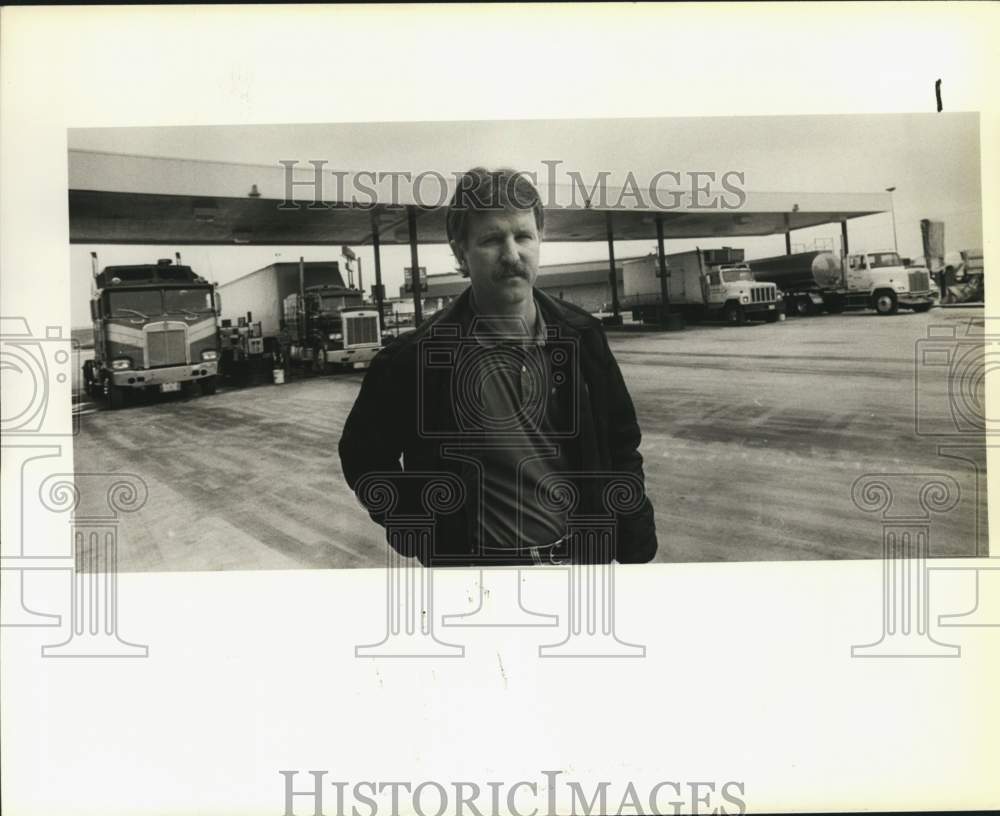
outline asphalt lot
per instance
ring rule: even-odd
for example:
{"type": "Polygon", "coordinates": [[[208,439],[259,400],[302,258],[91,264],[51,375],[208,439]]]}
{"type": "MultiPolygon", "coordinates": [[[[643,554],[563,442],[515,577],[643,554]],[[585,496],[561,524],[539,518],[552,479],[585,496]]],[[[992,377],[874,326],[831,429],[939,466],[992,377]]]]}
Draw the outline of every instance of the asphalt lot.
{"type": "MultiPolygon", "coordinates": [[[[655,505],[660,545],[657,562],[872,558],[881,556],[881,516],[861,511],[851,500],[851,486],[858,477],[872,473],[943,473],[957,480],[962,495],[956,508],[931,520],[931,555],[974,555],[976,507],[985,519],[985,496],[977,495],[973,466],[937,454],[939,443],[983,444],[983,439],[955,429],[945,369],[915,364],[915,353],[929,326],[956,326],[960,336],[984,315],[981,308],[879,317],[868,313],[807,318],[741,327],[698,325],[676,333],[635,332],[610,335],[610,341],[631,392],[642,429],[648,494],[655,505]],[[915,433],[915,389],[919,384],[921,416],[944,436],[922,436],[915,433]]],[[[81,428],[74,447],[77,472],[131,472],[144,478],[150,490],[147,506],[122,520],[118,568],[124,571],[374,567],[385,564],[382,531],[366,515],[342,479],[336,448],[342,427],[364,376],[362,371],[245,389],[222,389],[211,397],[159,396],[116,413],[80,401],[81,428]]],[[[902,497],[894,508],[915,506],[914,499],[902,497]]]]}

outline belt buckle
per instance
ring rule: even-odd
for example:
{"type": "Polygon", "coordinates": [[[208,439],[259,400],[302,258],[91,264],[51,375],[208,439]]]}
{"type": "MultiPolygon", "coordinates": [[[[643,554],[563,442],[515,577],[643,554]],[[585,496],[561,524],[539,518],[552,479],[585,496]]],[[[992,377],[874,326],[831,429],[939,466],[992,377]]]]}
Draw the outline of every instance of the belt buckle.
{"type": "MultiPolygon", "coordinates": [[[[564,560],[558,560],[555,558],[559,545],[565,542],[567,538],[565,535],[548,545],[544,545],[544,549],[548,552],[548,564],[559,566],[567,562],[564,560]]],[[[539,566],[545,564],[540,553],[543,547],[539,546],[529,548],[534,565],[539,566]]],[[[568,556],[568,547],[566,553],[568,556]]]]}

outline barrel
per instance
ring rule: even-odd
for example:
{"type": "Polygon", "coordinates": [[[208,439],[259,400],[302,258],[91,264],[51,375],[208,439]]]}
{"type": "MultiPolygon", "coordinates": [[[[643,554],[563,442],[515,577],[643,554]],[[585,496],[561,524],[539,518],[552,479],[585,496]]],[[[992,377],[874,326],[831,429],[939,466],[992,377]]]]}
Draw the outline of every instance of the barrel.
{"type": "Polygon", "coordinates": [[[841,261],[837,254],[827,251],[815,251],[747,261],[757,280],[774,283],[784,292],[842,289],[842,278],[841,261]]]}

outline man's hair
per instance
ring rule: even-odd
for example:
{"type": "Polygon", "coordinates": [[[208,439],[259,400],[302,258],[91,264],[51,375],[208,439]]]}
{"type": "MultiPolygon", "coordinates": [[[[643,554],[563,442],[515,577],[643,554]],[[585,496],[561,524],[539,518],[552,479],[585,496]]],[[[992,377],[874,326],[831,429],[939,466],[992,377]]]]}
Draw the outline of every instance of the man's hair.
{"type": "MultiPolygon", "coordinates": [[[[481,167],[476,167],[466,172],[459,180],[446,215],[446,229],[448,240],[463,245],[467,237],[469,218],[471,214],[500,210],[531,210],[540,235],[544,225],[544,213],[541,198],[535,186],[525,174],[508,168],[491,170],[481,167]]],[[[468,272],[463,267],[458,271],[467,276],[468,272]]]]}

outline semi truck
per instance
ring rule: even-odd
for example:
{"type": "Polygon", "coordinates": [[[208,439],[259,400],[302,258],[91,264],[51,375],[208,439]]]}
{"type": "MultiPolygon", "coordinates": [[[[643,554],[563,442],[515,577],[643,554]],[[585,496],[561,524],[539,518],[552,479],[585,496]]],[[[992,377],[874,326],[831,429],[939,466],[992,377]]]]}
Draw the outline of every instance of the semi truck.
{"type": "Polygon", "coordinates": [[[83,385],[88,395],[104,399],[111,409],[123,408],[129,394],[143,390],[211,394],[216,388],[220,348],[217,327],[217,301],[213,285],[177,260],[161,259],[156,264],[107,266],[98,274],[96,253],[91,253],[93,269],[92,297],[90,306],[94,337],[94,357],[83,365],[83,385]]]}
{"type": "Polygon", "coordinates": [[[781,307],[776,286],[772,283],[759,283],[744,259],[744,250],[726,247],[719,249],[699,249],[666,255],[667,276],[665,286],[659,272],[659,260],[656,254],[622,261],[623,307],[631,310],[633,319],[645,322],[660,322],[665,310],[679,312],[689,319],[721,319],[734,324],[740,324],[752,319],[776,322],[780,319],[781,307]]]}
{"type": "Polygon", "coordinates": [[[824,312],[838,313],[850,309],[872,309],[881,315],[893,315],[901,307],[917,312],[926,312],[933,304],[930,276],[925,268],[907,268],[895,251],[867,252],[847,255],[846,263],[838,254],[828,251],[813,251],[753,260],[748,263],[757,279],[774,283],[781,290],[788,313],[804,316],[824,312]]]}
{"type": "Polygon", "coordinates": [[[310,368],[321,373],[333,366],[366,368],[382,346],[377,310],[364,304],[362,291],[344,285],[338,262],[297,262],[276,262],[218,287],[225,317],[223,321],[223,370],[232,370],[257,363],[284,369],[293,365],[310,368]]]}

